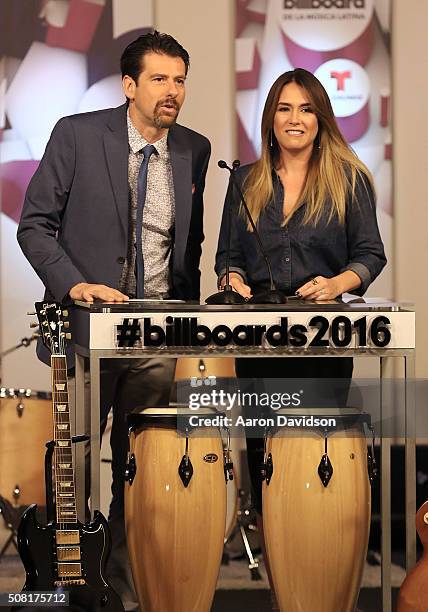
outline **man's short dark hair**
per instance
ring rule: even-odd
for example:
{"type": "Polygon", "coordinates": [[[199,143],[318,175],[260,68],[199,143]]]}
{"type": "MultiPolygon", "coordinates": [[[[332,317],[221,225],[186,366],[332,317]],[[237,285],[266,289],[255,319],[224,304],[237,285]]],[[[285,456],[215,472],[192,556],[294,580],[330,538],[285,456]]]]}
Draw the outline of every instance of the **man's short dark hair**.
{"type": "Polygon", "coordinates": [[[144,67],[143,63],[145,54],[150,53],[155,53],[167,55],[171,57],[178,57],[182,59],[185,65],[185,74],[187,75],[190,63],[188,52],[171,36],[167,34],[154,31],[140,36],[126,47],[121,57],[121,66],[122,78],[126,75],[130,76],[137,84],[138,78],[144,67]]]}

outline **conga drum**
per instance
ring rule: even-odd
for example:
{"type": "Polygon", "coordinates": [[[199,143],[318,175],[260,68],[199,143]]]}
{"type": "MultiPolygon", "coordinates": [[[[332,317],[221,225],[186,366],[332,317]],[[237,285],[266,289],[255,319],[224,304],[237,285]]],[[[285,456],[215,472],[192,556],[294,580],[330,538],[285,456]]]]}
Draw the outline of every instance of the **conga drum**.
{"type": "Polygon", "coordinates": [[[51,393],[33,391],[29,389],[10,389],[0,388],[0,494],[16,506],[35,503],[41,506],[46,506],[44,469],[45,445],[53,436],[53,421],[51,393]]]}
{"type": "Polygon", "coordinates": [[[266,437],[266,445],[263,490],[263,520],[267,554],[271,569],[277,599],[282,612],[354,612],[357,602],[368,543],[371,507],[368,453],[363,422],[369,419],[368,415],[354,414],[341,410],[340,416],[333,412],[327,416],[324,408],[322,416],[318,410],[306,410],[304,416],[293,411],[278,411],[276,422],[284,426],[287,418],[288,426],[277,427],[266,437]],[[304,419],[308,426],[300,426],[304,419]]]}
{"type": "Polygon", "coordinates": [[[222,556],[226,514],[226,488],[222,441],[219,429],[209,423],[217,414],[214,410],[186,411],[196,417],[207,419],[208,425],[202,424],[188,430],[186,435],[177,431],[177,423],[184,413],[183,409],[170,407],[145,410],[129,417],[129,440],[130,444],[125,491],[125,518],[129,557],[139,602],[143,612],[210,612],[222,556]]]}

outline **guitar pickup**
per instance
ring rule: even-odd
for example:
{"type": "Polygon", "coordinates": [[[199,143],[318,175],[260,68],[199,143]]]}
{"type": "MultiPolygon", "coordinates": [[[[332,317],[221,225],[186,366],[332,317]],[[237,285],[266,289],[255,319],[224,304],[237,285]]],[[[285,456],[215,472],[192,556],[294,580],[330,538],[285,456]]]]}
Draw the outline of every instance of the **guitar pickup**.
{"type": "Polygon", "coordinates": [[[57,547],[57,555],[58,561],[80,561],[81,556],[80,547],[76,546],[77,547],[57,547]]]}
{"type": "Polygon", "coordinates": [[[65,577],[74,577],[72,576],[80,577],[82,574],[81,563],[58,563],[58,577],[62,578],[65,577]]]}
{"type": "Polygon", "coordinates": [[[67,545],[80,544],[80,534],[78,530],[56,530],[56,545],[67,545]]]}

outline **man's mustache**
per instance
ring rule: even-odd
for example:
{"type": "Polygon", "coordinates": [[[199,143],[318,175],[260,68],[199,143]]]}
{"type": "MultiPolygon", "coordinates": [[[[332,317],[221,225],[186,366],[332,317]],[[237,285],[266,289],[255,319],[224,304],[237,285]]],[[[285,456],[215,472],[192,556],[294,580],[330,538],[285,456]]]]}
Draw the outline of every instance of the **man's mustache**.
{"type": "Polygon", "coordinates": [[[167,104],[171,105],[177,112],[179,109],[179,107],[175,99],[171,98],[165,98],[167,99],[159,100],[157,103],[155,107],[155,113],[161,107],[167,104]]]}

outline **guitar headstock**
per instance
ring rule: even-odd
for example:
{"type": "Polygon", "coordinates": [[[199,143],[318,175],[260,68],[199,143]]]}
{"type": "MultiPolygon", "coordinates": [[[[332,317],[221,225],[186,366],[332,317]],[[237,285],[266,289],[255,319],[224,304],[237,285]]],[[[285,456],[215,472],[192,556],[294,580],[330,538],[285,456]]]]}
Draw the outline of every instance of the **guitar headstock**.
{"type": "Polygon", "coordinates": [[[39,324],[40,333],[43,343],[53,355],[65,355],[66,340],[71,339],[71,334],[63,331],[70,326],[67,320],[68,312],[62,309],[61,305],[57,303],[41,302],[35,302],[35,309],[39,324]]]}

